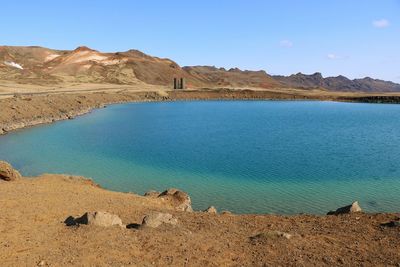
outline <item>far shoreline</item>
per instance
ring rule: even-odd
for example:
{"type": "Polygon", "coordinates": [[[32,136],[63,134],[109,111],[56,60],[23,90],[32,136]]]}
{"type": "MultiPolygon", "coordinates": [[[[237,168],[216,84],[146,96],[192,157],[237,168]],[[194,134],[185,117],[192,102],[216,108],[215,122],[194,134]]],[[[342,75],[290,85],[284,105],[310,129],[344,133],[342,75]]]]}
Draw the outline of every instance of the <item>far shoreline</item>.
{"type": "Polygon", "coordinates": [[[223,89],[176,90],[172,91],[134,91],[108,92],[102,91],[87,93],[81,93],[77,92],[71,93],[62,93],[16,94],[12,97],[0,99],[0,103],[3,107],[0,111],[0,135],[20,129],[43,124],[48,124],[57,121],[71,119],[89,113],[93,110],[115,104],[145,102],[196,101],[325,101],[359,103],[369,103],[396,104],[400,103],[400,95],[378,95],[374,94],[358,95],[329,94],[323,95],[316,95],[311,91],[304,90],[299,92],[293,92],[241,89],[228,89],[223,89]]]}

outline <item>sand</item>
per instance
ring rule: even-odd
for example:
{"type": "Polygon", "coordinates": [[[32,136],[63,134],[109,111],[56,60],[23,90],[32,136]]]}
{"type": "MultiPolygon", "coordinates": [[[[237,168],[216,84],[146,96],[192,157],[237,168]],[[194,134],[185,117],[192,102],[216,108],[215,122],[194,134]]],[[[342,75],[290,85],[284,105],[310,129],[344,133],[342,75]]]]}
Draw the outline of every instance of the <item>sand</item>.
{"type": "Polygon", "coordinates": [[[400,262],[400,233],[399,228],[384,227],[379,224],[398,218],[397,214],[358,214],[335,216],[315,216],[307,215],[285,216],[263,215],[217,215],[200,212],[179,212],[158,199],[143,197],[130,193],[111,192],[95,186],[91,183],[80,178],[56,175],[44,175],[36,178],[25,178],[10,182],[0,181],[0,261],[2,266],[34,266],[41,264],[48,266],[241,266],[286,266],[290,265],[303,266],[331,266],[335,265],[352,266],[356,265],[369,266],[397,266],[400,262]],[[140,224],[143,217],[151,211],[161,211],[170,213],[178,219],[178,226],[164,225],[154,229],[126,229],[118,226],[106,227],[82,225],[78,227],[67,227],[63,222],[68,216],[80,216],[87,211],[106,211],[120,216],[124,224],[140,224]],[[276,235],[274,231],[280,231],[292,235],[290,239],[276,235]]]}

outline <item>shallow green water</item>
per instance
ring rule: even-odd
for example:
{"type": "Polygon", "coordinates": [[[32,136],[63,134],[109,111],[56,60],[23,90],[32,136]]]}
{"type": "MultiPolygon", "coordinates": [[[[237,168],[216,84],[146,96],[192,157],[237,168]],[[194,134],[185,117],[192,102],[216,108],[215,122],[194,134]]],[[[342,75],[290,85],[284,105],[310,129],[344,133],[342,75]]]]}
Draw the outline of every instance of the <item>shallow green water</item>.
{"type": "Polygon", "coordinates": [[[142,193],[151,189],[161,190],[175,186],[190,193],[195,209],[203,209],[210,205],[240,213],[271,213],[290,214],[303,212],[321,214],[357,199],[366,211],[398,211],[400,200],[400,105],[388,105],[324,102],[256,101],[194,101],[190,102],[138,103],[115,105],[72,120],[23,130],[0,137],[0,159],[9,161],[25,175],[36,175],[44,172],[73,174],[87,176],[109,189],[142,193]]]}

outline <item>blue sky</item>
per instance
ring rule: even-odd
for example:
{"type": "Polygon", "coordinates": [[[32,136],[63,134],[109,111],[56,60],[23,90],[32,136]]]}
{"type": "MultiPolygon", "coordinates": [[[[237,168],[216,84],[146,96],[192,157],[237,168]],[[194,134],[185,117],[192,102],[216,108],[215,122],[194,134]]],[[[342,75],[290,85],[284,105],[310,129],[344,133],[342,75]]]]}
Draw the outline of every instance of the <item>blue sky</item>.
{"type": "Polygon", "coordinates": [[[4,0],[1,4],[0,29],[0,45],[36,45],[59,49],[73,49],[82,44],[101,51],[123,51],[134,48],[155,56],[171,58],[181,65],[214,65],[218,67],[236,67],[253,70],[263,69],[272,74],[312,73],[319,71],[325,76],[345,75],[351,78],[355,78],[367,76],[400,82],[400,0],[338,0],[334,1],[294,0],[269,1],[265,0],[200,0],[202,1],[166,0],[127,1],[122,0],[104,1],[75,0],[65,1],[32,1],[4,0]]]}

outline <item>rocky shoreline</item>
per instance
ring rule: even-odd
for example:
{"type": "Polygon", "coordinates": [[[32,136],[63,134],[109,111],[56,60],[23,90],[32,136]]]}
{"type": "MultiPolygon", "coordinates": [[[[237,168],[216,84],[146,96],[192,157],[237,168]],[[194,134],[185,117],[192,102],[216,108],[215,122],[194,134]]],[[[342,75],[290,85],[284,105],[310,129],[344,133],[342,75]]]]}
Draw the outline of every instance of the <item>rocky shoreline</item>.
{"type": "Polygon", "coordinates": [[[204,90],[166,91],[132,92],[127,91],[115,92],[74,93],[68,94],[20,95],[16,95],[10,98],[0,99],[0,134],[4,134],[8,132],[23,128],[37,125],[50,123],[61,120],[72,119],[78,116],[88,113],[92,110],[97,108],[101,108],[109,104],[144,101],[170,101],[193,100],[318,100],[352,102],[379,103],[400,103],[400,96],[349,96],[325,95],[316,95],[305,92],[289,92],[246,90],[220,89],[202,89],[204,90]]]}
{"type": "Polygon", "coordinates": [[[103,108],[107,104],[112,104],[128,102],[147,101],[158,101],[163,100],[162,96],[155,92],[147,92],[145,93],[122,94],[114,93],[100,93],[84,94],[46,95],[42,96],[28,95],[17,95],[12,98],[1,99],[0,103],[2,107],[0,111],[0,134],[4,134],[8,132],[23,128],[29,127],[41,124],[46,124],[62,120],[72,119],[78,116],[86,114],[97,108],[103,108]]]}
{"type": "Polygon", "coordinates": [[[262,100],[283,99],[287,100],[306,99],[310,99],[307,97],[278,93],[274,93],[262,91],[242,90],[232,90],[226,89],[224,90],[182,91],[140,92],[122,92],[118,93],[112,92],[109,93],[101,92],[87,94],[59,94],[37,95],[16,95],[12,98],[0,99],[0,103],[2,107],[0,111],[0,134],[4,134],[8,132],[23,128],[37,125],[50,123],[61,120],[72,119],[78,116],[88,113],[93,109],[105,107],[105,105],[130,102],[159,101],[200,100],[262,100]]]}

